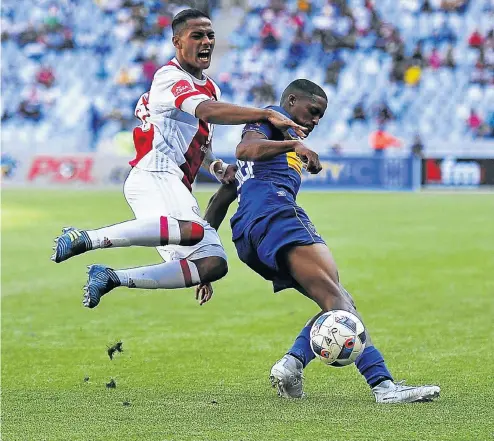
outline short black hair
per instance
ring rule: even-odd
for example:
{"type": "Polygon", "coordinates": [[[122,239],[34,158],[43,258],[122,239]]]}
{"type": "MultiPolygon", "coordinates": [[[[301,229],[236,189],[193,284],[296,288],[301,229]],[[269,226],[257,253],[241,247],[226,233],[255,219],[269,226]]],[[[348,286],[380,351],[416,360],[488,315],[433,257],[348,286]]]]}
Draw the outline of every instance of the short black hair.
{"type": "Polygon", "coordinates": [[[284,91],[281,98],[282,105],[286,100],[290,94],[297,95],[303,95],[311,97],[315,95],[323,98],[327,101],[328,99],[326,94],[322,88],[313,82],[309,80],[305,79],[297,79],[290,83],[284,91]]]}
{"type": "Polygon", "coordinates": [[[190,8],[192,9],[186,9],[178,13],[174,18],[172,22],[172,27],[173,35],[177,35],[183,28],[186,24],[188,20],[200,18],[206,18],[210,20],[210,17],[205,13],[197,9],[190,8]]]}

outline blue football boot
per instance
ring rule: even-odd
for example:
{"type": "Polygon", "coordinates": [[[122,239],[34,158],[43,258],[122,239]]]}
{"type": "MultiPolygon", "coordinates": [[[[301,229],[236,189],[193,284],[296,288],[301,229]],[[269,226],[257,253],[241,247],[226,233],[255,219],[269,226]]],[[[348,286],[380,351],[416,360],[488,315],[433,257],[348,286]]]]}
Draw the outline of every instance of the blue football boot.
{"type": "Polygon", "coordinates": [[[102,265],[92,265],[88,267],[88,280],[84,288],[83,306],[90,308],[94,308],[99,304],[101,297],[116,287],[120,286],[120,282],[113,269],[107,267],[102,265]]]}
{"type": "Polygon", "coordinates": [[[54,252],[51,258],[54,262],[59,263],[68,259],[73,256],[81,254],[92,249],[92,243],[86,231],[77,229],[73,227],[66,228],[63,228],[62,235],[55,239],[55,244],[53,248],[54,252]]]}

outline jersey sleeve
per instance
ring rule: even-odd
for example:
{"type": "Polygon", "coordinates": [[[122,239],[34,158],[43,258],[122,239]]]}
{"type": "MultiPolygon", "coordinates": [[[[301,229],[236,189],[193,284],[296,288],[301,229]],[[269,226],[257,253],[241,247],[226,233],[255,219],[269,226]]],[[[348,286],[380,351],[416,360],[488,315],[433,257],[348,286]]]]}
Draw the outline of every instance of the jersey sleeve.
{"type": "Polygon", "coordinates": [[[149,99],[149,104],[151,107],[162,111],[174,108],[181,110],[195,117],[195,110],[200,103],[209,100],[211,98],[197,90],[188,76],[184,73],[177,69],[165,69],[156,73],[151,88],[149,99]]]}
{"type": "Polygon", "coordinates": [[[255,132],[259,133],[263,135],[268,139],[272,139],[273,134],[273,130],[272,126],[268,123],[263,123],[257,122],[259,123],[250,123],[246,125],[245,126],[242,132],[242,137],[248,132],[255,132]]]}

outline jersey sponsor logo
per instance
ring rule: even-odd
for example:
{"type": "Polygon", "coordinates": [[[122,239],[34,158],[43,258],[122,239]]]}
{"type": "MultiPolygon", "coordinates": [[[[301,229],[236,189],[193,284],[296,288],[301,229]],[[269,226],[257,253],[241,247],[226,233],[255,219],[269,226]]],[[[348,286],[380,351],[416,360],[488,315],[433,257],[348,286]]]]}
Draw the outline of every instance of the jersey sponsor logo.
{"type": "Polygon", "coordinates": [[[28,174],[28,181],[35,181],[41,178],[48,178],[49,181],[56,183],[72,182],[77,181],[88,183],[94,182],[91,172],[93,165],[93,158],[89,157],[81,157],[69,156],[65,157],[39,156],[34,159],[28,174]]]}
{"type": "Polygon", "coordinates": [[[173,86],[171,90],[173,95],[177,97],[187,92],[189,92],[193,91],[193,89],[190,84],[190,83],[185,80],[180,80],[173,86]]]}

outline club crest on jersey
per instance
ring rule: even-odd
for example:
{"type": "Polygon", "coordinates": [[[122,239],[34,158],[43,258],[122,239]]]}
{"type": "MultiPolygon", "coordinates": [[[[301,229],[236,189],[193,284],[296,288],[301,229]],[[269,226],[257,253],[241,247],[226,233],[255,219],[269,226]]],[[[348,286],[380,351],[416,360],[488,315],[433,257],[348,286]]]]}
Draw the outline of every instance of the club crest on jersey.
{"type": "Polygon", "coordinates": [[[171,90],[173,95],[177,97],[187,92],[189,92],[193,90],[190,84],[190,83],[185,80],[180,80],[173,86],[171,90]]]}

